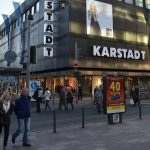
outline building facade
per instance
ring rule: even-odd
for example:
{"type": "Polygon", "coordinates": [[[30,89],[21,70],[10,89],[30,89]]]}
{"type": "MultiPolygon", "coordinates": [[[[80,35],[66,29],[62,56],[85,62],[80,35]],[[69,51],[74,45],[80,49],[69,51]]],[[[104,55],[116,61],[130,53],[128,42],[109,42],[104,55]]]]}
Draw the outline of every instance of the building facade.
{"type": "MultiPolygon", "coordinates": [[[[88,95],[93,93],[95,86],[101,85],[103,76],[110,75],[123,75],[125,78],[125,83],[128,95],[131,88],[137,84],[140,88],[141,95],[144,99],[150,97],[150,74],[149,39],[150,29],[149,25],[150,2],[147,0],[73,0],[32,0],[28,1],[26,0],[21,6],[22,25],[23,37],[22,43],[24,52],[23,55],[25,64],[28,50],[28,21],[27,17],[30,13],[35,18],[31,21],[30,40],[30,45],[36,47],[36,53],[32,53],[36,56],[36,64],[30,64],[30,71],[31,79],[41,81],[44,87],[48,87],[56,91],[59,85],[67,85],[76,89],[78,83],[82,84],[84,94],[88,95]],[[78,64],[78,70],[81,74],[78,82],[74,76],[75,69],[73,65],[78,64]],[[64,3],[63,8],[62,3],[64,3]]],[[[20,28],[17,24],[17,19],[14,13],[10,17],[11,48],[17,55],[17,59],[11,64],[9,68],[13,68],[13,66],[17,66],[17,68],[22,69],[20,80],[20,84],[25,84],[26,72],[26,66],[18,64],[21,58],[18,54],[20,51],[20,36],[21,38],[20,28]]],[[[1,51],[0,60],[4,59],[4,51],[7,52],[8,39],[6,33],[5,24],[1,24],[1,28],[0,53],[1,51]]],[[[7,63],[5,60],[0,66],[7,68],[7,63]]]]}

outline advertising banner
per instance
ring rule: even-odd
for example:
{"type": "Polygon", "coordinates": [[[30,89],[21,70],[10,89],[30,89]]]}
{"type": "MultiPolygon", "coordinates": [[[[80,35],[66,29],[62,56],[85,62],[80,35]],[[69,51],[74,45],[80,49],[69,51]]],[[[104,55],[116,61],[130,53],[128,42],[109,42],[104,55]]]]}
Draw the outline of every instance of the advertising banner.
{"type": "Polygon", "coordinates": [[[99,36],[110,37],[112,38],[113,36],[113,18],[112,5],[110,4],[105,3],[94,0],[86,0],[86,20],[87,30],[87,34],[99,36]]]}
{"type": "Polygon", "coordinates": [[[106,103],[106,108],[107,114],[118,113],[125,112],[125,93],[124,78],[120,76],[116,77],[118,76],[110,76],[106,77],[106,100],[105,105],[106,103]]]}
{"type": "Polygon", "coordinates": [[[25,41],[23,33],[23,25],[21,12],[20,3],[16,2],[13,1],[13,5],[15,10],[15,14],[17,19],[18,27],[19,25],[20,35],[20,52],[19,50],[20,56],[20,64],[23,64],[24,62],[24,53],[25,53],[23,48],[24,44],[24,39],[25,41]]]}

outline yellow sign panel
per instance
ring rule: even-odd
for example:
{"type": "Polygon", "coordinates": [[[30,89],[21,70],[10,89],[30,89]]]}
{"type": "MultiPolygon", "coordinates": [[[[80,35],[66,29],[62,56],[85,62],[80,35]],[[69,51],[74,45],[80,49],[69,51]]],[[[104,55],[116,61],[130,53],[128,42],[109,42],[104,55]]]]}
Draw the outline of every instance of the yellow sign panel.
{"type": "Polygon", "coordinates": [[[114,113],[125,112],[125,105],[120,105],[116,106],[107,106],[107,113],[114,113]]]}

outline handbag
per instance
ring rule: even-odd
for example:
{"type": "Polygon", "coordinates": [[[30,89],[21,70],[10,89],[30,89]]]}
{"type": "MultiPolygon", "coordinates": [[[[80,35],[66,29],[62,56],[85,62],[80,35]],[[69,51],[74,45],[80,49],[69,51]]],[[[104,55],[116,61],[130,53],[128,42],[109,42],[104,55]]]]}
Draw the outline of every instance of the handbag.
{"type": "Polygon", "coordinates": [[[131,97],[130,99],[130,104],[133,105],[134,103],[133,99],[131,97]]]}

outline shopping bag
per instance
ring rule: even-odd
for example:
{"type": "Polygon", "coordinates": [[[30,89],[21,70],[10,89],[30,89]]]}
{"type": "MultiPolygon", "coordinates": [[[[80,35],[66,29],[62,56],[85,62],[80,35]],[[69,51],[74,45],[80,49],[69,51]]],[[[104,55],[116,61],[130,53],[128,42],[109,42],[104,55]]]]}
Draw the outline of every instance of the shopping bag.
{"type": "Polygon", "coordinates": [[[130,99],[130,104],[133,105],[134,103],[133,99],[131,97],[130,99]]]}

